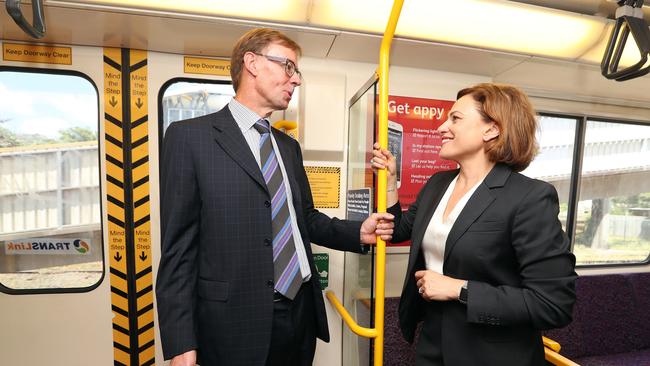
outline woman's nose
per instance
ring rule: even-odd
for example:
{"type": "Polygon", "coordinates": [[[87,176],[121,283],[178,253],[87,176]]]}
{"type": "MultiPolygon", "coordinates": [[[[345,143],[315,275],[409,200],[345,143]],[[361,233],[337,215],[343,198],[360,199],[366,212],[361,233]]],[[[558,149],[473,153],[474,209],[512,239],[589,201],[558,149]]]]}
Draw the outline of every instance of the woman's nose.
{"type": "Polygon", "coordinates": [[[445,132],[448,131],[449,119],[448,119],[436,129],[436,133],[437,132],[440,134],[445,132]]]}

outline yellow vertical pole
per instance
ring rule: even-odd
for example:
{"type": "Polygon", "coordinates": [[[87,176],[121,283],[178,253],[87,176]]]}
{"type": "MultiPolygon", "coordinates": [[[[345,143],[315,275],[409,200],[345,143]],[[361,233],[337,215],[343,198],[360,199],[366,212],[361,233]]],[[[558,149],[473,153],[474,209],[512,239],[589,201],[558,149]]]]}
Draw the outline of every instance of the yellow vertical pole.
{"type": "MultiPolygon", "coordinates": [[[[361,336],[374,339],[374,366],[383,366],[384,329],[385,279],[386,243],[377,236],[377,244],[375,290],[375,315],[374,328],[368,328],[360,327],[352,318],[336,297],[332,291],[326,291],[326,296],[353,332],[361,336]]],[[[388,145],[388,80],[390,48],[404,0],[395,0],[391,12],[381,45],[380,52],[380,60],[377,75],[379,79],[379,117],[378,138],[381,148],[386,149],[388,145]]],[[[387,170],[379,170],[377,191],[378,205],[377,212],[386,212],[387,170]]]]}
{"type": "MultiPolygon", "coordinates": [[[[380,52],[380,58],[378,71],[379,79],[379,119],[378,138],[381,148],[386,149],[388,145],[388,85],[389,63],[390,48],[404,0],[395,0],[391,12],[381,45],[380,52]]],[[[384,330],[385,276],[386,244],[381,238],[377,237],[376,275],[375,288],[375,328],[377,332],[374,342],[374,366],[383,366],[384,330]]],[[[386,212],[386,205],[387,173],[385,169],[378,170],[378,185],[377,189],[378,201],[378,212],[386,212]]]]}

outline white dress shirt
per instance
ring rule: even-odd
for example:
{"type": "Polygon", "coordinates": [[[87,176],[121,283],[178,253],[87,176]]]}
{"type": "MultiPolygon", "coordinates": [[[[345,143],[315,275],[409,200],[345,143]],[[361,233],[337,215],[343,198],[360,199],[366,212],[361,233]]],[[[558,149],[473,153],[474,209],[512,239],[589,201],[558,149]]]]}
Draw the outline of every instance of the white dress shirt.
{"type": "Polygon", "coordinates": [[[449,185],[438,205],[433,215],[425,232],[422,243],[422,249],[424,256],[426,269],[443,274],[443,267],[446,242],[450,231],[459,215],[474,192],[483,181],[482,179],[466,193],[463,196],[457,203],[444,221],[443,216],[449,201],[449,199],[457,182],[458,174],[449,185]]]}
{"type": "MultiPolygon", "coordinates": [[[[257,165],[261,167],[260,149],[259,144],[261,137],[260,133],[253,127],[256,122],[263,118],[233,98],[229,103],[228,106],[248,145],[255,158],[257,165]]],[[[291,221],[294,242],[300,266],[301,273],[303,281],[307,281],[311,278],[311,273],[303,241],[298,227],[295,209],[293,203],[291,189],[282,157],[272,133],[271,134],[271,140],[280,167],[287,196],[287,200],[291,221]]]]}

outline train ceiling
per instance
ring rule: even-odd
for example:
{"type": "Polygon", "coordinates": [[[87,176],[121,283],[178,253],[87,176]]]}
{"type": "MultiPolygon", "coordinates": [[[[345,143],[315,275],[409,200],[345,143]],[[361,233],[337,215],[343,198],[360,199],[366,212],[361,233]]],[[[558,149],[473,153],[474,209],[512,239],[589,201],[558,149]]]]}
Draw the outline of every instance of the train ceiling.
{"type": "MultiPolygon", "coordinates": [[[[380,40],[392,2],[388,0],[210,0],[66,0],[44,0],[47,34],[40,42],[137,48],[172,53],[227,57],[236,39],[250,27],[269,26],[283,29],[303,46],[303,56],[377,63],[380,40]]],[[[598,68],[613,22],[612,18],[617,4],[608,0],[522,0],[518,1],[488,0],[406,0],[398,26],[391,61],[393,65],[468,73],[489,76],[499,81],[518,82],[510,76],[519,74],[519,70],[568,70],[579,79],[601,78],[598,68]]],[[[28,37],[16,26],[4,10],[0,10],[0,35],[2,39],[29,41],[28,37]]],[[[611,93],[616,82],[604,80],[588,84],[587,89],[575,90],[575,85],[558,86],[568,92],[590,95],[611,93]]],[[[616,98],[640,101],[642,107],[650,103],[649,76],[627,82],[649,91],[645,93],[619,92],[616,98]]],[[[557,89],[556,80],[550,74],[548,80],[532,87],[538,89],[557,89]]],[[[622,63],[629,64],[637,59],[633,47],[627,47],[622,63]]],[[[24,5],[24,14],[31,15],[30,5],[24,5]]],[[[644,7],[646,18],[650,12],[644,7]]]]}

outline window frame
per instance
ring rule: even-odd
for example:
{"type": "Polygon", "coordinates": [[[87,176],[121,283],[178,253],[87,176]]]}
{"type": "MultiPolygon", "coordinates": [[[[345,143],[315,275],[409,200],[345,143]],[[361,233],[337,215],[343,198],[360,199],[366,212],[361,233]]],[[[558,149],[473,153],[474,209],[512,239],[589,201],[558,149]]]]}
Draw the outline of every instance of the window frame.
{"type": "Polygon", "coordinates": [[[97,142],[98,182],[100,219],[99,223],[100,233],[101,266],[101,274],[99,280],[92,285],[84,287],[56,288],[24,289],[16,289],[8,287],[0,282],[0,293],[12,295],[56,294],[75,293],[84,293],[92,291],[100,286],[103,282],[106,276],[106,262],[105,251],[104,228],[104,192],[102,188],[103,178],[103,172],[102,168],[103,164],[101,143],[103,138],[102,133],[100,116],[101,114],[99,89],[93,79],[86,74],[76,70],[25,67],[0,65],[0,73],[5,72],[12,72],[37,74],[63,75],[80,77],[88,81],[95,91],[97,111],[97,142]]]}
{"type": "Polygon", "coordinates": [[[168,80],[161,85],[159,89],[157,100],[158,122],[158,143],[159,157],[162,153],[162,149],[164,133],[163,98],[166,91],[173,84],[181,82],[196,83],[206,84],[225,85],[232,85],[232,81],[230,79],[226,80],[206,79],[202,78],[182,77],[175,77],[168,80]]]}
{"type": "MultiPolygon", "coordinates": [[[[637,120],[621,118],[603,117],[593,115],[550,112],[538,111],[536,115],[547,117],[574,119],[576,120],[576,125],[573,156],[569,192],[569,200],[567,204],[567,233],[570,243],[570,251],[574,254],[575,239],[577,219],[577,211],[582,180],[582,166],[584,159],[584,155],[586,131],[588,122],[599,122],[616,124],[635,125],[641,125],[650,128],[650,121],[646,122],[637,120]]],[[[614,268],[641,266],[650,264],[650,251],[645,260],[637,262],[623,263],[576,264],[576,268],[583,269],[614,268]]]]}

